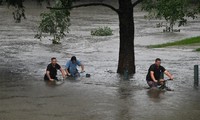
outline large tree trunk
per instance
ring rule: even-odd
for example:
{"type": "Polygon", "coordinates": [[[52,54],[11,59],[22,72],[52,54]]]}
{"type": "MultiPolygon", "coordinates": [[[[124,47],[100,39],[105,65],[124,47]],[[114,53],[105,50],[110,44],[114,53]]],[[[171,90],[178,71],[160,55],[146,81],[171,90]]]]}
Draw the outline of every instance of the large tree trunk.
{"type": "Polygon", "coordinates": [[[131,0],[118,0],[119,2],[119,18],[120,36],[120,46],[119,55],[118,68],[117,72],[121,74],[128,70],[129,75],[130,74],[134,74],[136,72],[135,67],[135,61],[134,44],[134,25],[133,12],[133,8],[131,0]]]}
{"type": "MultiPolygon", "coordinates": [[[[119,9],[117,9],[114,7],[108,4],[102,3],[92,3],[76,5],[69,8],[75,8],[93,6],[102,6],[107,7],[115,11],[119,16],[120,37],[120,46],[119,55],[118,68],[117,72],[121,74],[128,71],[129,74],[133,74],[136,72],[135,67],[135,62],[134,43],[134,26],[133,7],[134,7],[141,2],[143,1],[141,0],[137,0],[133,3],[132,4],[132,0],[118,0],[119,4],[119,9]]],[[[56,10],[63,9],[68,9],[66,8],[54,8],[48,7],[51,9],[58,9],[56,10]]]]}

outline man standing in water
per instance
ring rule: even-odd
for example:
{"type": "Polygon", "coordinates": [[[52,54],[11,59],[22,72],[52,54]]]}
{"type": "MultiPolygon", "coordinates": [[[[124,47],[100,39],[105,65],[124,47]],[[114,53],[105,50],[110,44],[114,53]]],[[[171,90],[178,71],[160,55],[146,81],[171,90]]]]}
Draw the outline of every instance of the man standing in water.
{"type": "Polygon", "coordinates": [[[150,88],[157,87],[159,86],[157,85],[161,85],[161,87],[159,88],[164,89],[171,91],[171,88],[170,90],[167,86],[166,88],[165,81],[162,77],[161,77],[163,73],[167,75],[171,81],[172,79],[173,81],[173,76],[162,66],[161,65],[161,59],[159,58],[158,57],[155,61],[155,63],[151,65],[148,71],[148,73],[146,77],[147,82],[150,87],[150,88]]]}
{"type": "Polygon", "coordinates": [[[51,63],[47,66],[46,73],[44,77],[44,81],[45,80],[49,81],[47,80],[51,81],[58,80],[57,76],[56,78],[57,74],[57,70],[60,70],[62,74],[63,77],[65,77],[65,72],[59,64],[57,64],[57,60],[54,56],[52,59],[51,57],[51,63]]]}
{"type": "Polygon", "coordinates": [[[84,72],[84,65],[78,60],[77,60],[75,56],[74,56],[70,58],[72,59],[67,62],[65,68],[66,66],[66,73],[69,77],[70,76],[74,77],[79,76],[79,71],[78,73],[77,65],[80,66],[81,66],[81,72],[84,72]]]}

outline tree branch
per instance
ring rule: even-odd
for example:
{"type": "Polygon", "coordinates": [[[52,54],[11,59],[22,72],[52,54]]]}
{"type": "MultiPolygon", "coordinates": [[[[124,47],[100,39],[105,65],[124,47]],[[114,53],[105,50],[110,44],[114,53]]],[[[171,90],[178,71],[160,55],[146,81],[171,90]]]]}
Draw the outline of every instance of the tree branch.
{"type": "Polygon", "coordinates": [[[131,5],[134,7],[143,1],[144,0],[138,0],[131,5]]]}
{"type": "Polygon", "coordinates": [[[66,9],[70,9],[82,7],[95,6],[103,6],[109,8],[114,11],[118,14],[119,12],[119,10],[112,6],[108,4],[102,3],[87,3],[89,4],[84,4],[76,5],[66,8],[61,8],[49,7],[46,8],[50,9],[54,9],[59,10],[66,9]]]}

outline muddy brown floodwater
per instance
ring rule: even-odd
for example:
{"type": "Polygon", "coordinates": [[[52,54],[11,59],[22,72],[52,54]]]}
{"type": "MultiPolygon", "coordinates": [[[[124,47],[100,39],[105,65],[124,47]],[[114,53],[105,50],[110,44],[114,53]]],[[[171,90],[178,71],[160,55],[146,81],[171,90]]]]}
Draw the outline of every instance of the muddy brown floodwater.
{"type": "Polygon", "coordinates": [[[0,70],[0,120],[148,120],[200,120],[200,91],[193,88],[193,66],[200,63],[200,53],[195,52],[191,49],[177,48],[147,49],[145,45],[168,42],[199,35],[200,26],[199,25],[200,19],[190,20],[186,26],[182,27],[180,33],[162,33],[162,28],[154,28],[158,20],[153,20],[149,21],[144,19],[145,12],[140,12],[138,7],[135,11],[136,36],[135,40],[136,60],[137,73],[128,80],[124,80],[124,78],[116,73],[118,58],[119,39],[118,18],[116,14],[108,9],[98,7],[82,8],[73,10],[71,17],[72,24],[70,28],[70,32],[60,45],[52,45],[48,38],[41,41],[34,39],[36,32],[36,28],[39,18],[39,7],[35,7],[27,8],[27,19],[18,24],[12,19],[11,10],[1,6],[0,9],[0,70]],[[85,65],[87,73],[91,74],[90,78],[81,78],[77,80],[65,80],[65,83],[61,85],[52,85],[46,84],[43,80],[44,71],[52,56],[57,57],[59,63],[64,67],[66,62],[72,55],[76,55],[85,65]],[[173,82],[168,82],[168,85],[176,91],[168,92],[151,91],[146,89],[147,85],[145,81],[145,78],[148,67],[152,64],[157,56],[163,60],[162,64],[173,74],[175,78],[173,82]],[[95,37],[90,35],[90,30],[101,26],[110,26],[114,31],[114,35],[109,37],[95,37]]]}

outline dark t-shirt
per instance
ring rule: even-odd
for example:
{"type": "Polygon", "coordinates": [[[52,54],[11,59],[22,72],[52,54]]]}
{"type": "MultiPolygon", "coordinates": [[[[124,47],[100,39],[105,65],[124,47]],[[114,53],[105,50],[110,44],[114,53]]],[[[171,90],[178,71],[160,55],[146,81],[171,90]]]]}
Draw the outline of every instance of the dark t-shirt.
{"type": "MultiPolygon", "coordinates": [[[[54,66],[50,63],[47,67],[46,71],[49,71],[50,72],[50,76],[52,79],[56,79],[57,71],[58,70],[61,68],[59,64],[57,64],[54,66]]],[[[49,79],[45,73],[45,79],[48,80],[49,79]]]]}
{"type": "Polygon", "coordinates": [[[146,75],[146,80],[149,81],[153,81],[150,75],[150,72],[153,71],[154,72],[154,76],[156,80],[160,80],[161,78],[162,73],[166,70],[163,66],[157,66],[156,64],[152,64],[149,69],[148,72],[147,77],[146,75]]]}

